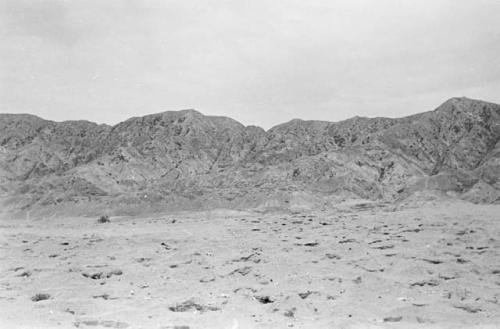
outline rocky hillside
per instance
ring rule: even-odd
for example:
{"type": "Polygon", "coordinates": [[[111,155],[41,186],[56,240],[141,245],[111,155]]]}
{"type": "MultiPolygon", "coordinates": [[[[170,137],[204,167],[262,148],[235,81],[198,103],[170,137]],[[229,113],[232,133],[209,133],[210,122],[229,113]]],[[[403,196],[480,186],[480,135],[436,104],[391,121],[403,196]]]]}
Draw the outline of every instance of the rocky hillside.
{"type": "Polygon", "coordinates": [[[126,213],[164,209],[228,207],[277,207],[326,206],[339,200],[350,198],[397,201],[428,192],[467,199],[476,202],[500,202],[500,105],[464,98],[452,98],[433,111],[397,119],[357,117],[340,122],[304,121],[295,119],[266,131],[258,127],[245,126],[230,118],[206,116],[194,110],[165,112],[127,120],[112,127],[84,121],[53,122],[30,115],[0,114],[0,193],[4,212],[23,214],[29,211],[39,213],[61,212],[78,214],[100,212],[126,213]]]}

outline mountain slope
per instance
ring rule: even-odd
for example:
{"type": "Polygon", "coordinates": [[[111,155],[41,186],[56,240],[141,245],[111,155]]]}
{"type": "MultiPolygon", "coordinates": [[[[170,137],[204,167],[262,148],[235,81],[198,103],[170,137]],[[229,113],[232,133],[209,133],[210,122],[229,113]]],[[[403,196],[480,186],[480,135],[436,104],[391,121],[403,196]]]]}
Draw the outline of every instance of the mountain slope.
{"type": "Polygon", "coordinates": [[[194,110],[170,111],[127,120],[112,127],[84,121],[53,122],[30,115],[0,114],[0,191],[4,206],[9,212],[66,210],[80,212],[100,211],[105,208],[121,210],[139,205],[169,208],[235,206],[239,207],[276,206],[290,207],[299,204],[327,204],[336,198],[360,198],[391,201],[403,199],[422,191],[433,190],[478,202],[497,202],[500,196],[500,105],[464,98],[452,98],[433,111],[397,119],[356,117],[342,122],[306,121],[296,119],[274,127],[268,131],[253,126],[247,127],[230,118],[206,116],[194,110]]]}

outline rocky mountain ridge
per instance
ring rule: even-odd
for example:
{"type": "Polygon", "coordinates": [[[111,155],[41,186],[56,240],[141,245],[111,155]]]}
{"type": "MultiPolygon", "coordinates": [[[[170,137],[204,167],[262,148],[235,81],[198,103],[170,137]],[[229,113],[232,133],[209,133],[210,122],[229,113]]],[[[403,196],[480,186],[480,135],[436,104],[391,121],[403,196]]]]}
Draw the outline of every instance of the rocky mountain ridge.
{"type": "Polygon", "coordinates": [[[84,214],[105,211],[124,213],[159,209],[212,208],[216,207],[263,208],[326,207],[332,203],[350,198],[390,201],[401,201],[429,191],[450,197],[464,198],[476,202],[500,202],[500,105],[464,98],[452,98],[434,110],[402,118],[354,118],[339,122],[293,120],[265,131],[260,127],[246,126],[230,118],[206,116],[194,110],[172,111],[132,118],[113,126],[100,125],[86,121],[53,122],[30,115],[0,114],[0,194],[4,212],[22,214],[28,212],[60,212],[84,214]]]}

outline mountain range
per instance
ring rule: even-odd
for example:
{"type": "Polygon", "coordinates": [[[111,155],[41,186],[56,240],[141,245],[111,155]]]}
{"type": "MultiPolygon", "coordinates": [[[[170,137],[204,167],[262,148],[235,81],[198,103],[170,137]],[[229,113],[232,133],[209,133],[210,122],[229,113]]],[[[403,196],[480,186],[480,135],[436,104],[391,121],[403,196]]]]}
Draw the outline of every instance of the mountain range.
{"type": "Polygon", "coordinates": [[[0,198],[4,214],[16,215],[37,214],[95,214],[100,213],[129,214],[169,209],[253,208],[258,209],[324,207],[349,199],[398,202],[428,195],[465,199],[473,202],[490,203],[500,202],[500,105],[466,98],[451,98],[434,110],[400,118],[371,118],[357,117],[338,122],[292,120],[267,130],[254,126],[246,126],[230,118],[204,115],[194,110],[171,111],[132,118],[113,126],[83,121],[54,122],[27,114],[0,114],[0,198]]]}

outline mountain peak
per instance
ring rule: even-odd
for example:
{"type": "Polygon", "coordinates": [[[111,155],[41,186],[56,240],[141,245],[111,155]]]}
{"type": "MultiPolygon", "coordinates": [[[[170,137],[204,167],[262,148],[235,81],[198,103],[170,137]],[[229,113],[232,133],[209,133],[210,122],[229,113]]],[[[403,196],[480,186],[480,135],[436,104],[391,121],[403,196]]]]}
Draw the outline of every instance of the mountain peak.
{"type": "Polygon", "coordinates": [[[455,97],[447,100],[434,110],[434,112],[441,113],[445,113],[448,115],[457,115],[461,113],[468,115],[472,115],[482,120],[488,118],[492,115],[500,115],[500,105],[480,100],[472,99],[465,97],[455,97]]]}
{"type": "Polygon", "coordinates": [[[498,104],[491,103],[481,100],[474,99],[463,96],[461,97],[453,97],[447,100],[443,103],[436,109],[438,109],[442,107],[453,106],[462,106],[466,107],[472,105],[496,105],[498,104]]]}
{"type": "Polygon", "coordinates": [[[272,198],[273,193],[280,193],[286,201],[295,190],[313,196],[338,195],[391,201],[423,189],[450,191],[459,195],[481,180],[488,186],[489,200],[495,200],[500,180],[500,105],[460,97],[450,99],[433,111],[398,119],[356,117],[335,123],[325,121],[294,119],[265,131],[261,128],[244,125],[228,117],[205,115],[193,109],[167,111],[129,119],[112,127],[81,121],[52,122],[30,115],[0,115],[0,193],[17,209],[41,209],[48,206],[86,209],[85,202],[96,202],[104,207],[119,207],[125,202],[144,206],[144,202],[156,202],[160,205],[215,205],[220,206],[253,203],[272,198]]]}

